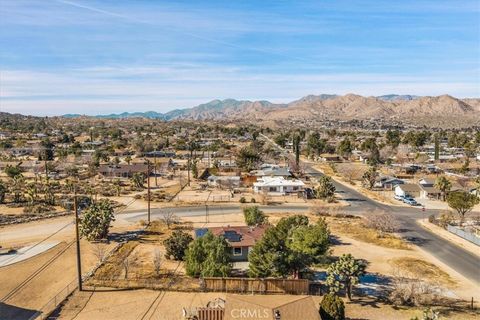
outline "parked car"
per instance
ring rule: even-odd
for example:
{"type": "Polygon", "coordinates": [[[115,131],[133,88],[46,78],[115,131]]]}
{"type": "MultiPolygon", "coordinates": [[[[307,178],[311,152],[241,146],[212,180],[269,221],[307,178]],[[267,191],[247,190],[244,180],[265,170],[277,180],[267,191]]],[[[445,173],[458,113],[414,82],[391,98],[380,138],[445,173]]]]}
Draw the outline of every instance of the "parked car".
{"type": "Polygon", "coordinates": [[[394,199],[401,201],[403,201],[405,199],[404,196],[398,195],[394,195],[394,199]]]}
{"type": "Polygon", "coordinates": [[[406,198],[402,201],[405,203],[412,206],[417,206],[420,204],[418,203],[412,198],[406,198]]]}

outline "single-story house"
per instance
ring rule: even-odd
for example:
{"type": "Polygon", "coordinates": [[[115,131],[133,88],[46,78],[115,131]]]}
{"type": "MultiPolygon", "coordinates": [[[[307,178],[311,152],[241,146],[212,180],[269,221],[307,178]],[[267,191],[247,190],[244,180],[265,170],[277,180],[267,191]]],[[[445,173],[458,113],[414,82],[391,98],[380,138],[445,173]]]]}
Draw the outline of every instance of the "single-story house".
{"type": "Polygon", "coordinates": [[[266,168],[255,171],[254,174],[255,176],[260,177],[268,176],[273,177],[282,177],[287,178],[292,176],[291,172],[290,172],[289,168],[281,167],[274,167],[272,168],[266,168]]]}
{"type": "MultiPolygon", "coordinates": [[[[106,178],[131,178],[134,173],[140,173],[147,174],[148,165],[144,164],[136,163],[138,164],[121,164],[115,165],[105,164],[101,164],[98,169],[98,173],[102,176],[106,178]]],[[[153,172],[151,167],[149,175],[153,172]]]]}
{"type": "Polygon", "coordinates": [[[182,308],[185,319],[212,320],[254,320],[258,319],[267,320],[296,319],[309,320],[321,320],[318,310],[318,306],[315,302],[312,296],[300,295],[263,295],[227,294],[225,300],[218,298],[209,302],[206,306],[184,307],[182,308]]]}
{"type": "Polygon", "coordinates": [[[393,188],[397,185],[406,183],[402,180],[394,177],[384,176],[385,177],[380,177],[375,183],[374,187],[381,188],[389,190],[393,190],[393,188]]]}
{"type": "Polygon", "coordinates": [[[320,156],[320,160],[326,162],[339,162],[341,161],[341,157],[339,155],[335,154],[321,154],[320,156]]]}
{"type": "Polygon", "coordinates": [[[173,151],[153,151],[144,153],[145,158],[146,157],[153,158],[157,157],[158,158],[174,158],[176,155],[177,154],[173,151]]]}
{"type": "Polygon", "coordinates": [[[231,187],[238,188],[240,185],[240,177],[238,176],[221,176],[211,175],[207,178],[207,182],[209,186],[220,187],[231,187]]]}
{"type": "Polygon", "coordinates": [[[281,194],[302,192],[304,191],[305,185],[303,181],[295,179],[288,180],[283,177],[270,177],[266,176],[259,179],[253,184],[253,188],[255,193],[259,193],[264,192],[281,194]]]}
{"type": "Polygon", "coordinates": [[[432,186],[430,186],[419,184],[419,185],[421,189],[420,194],[420,198],[425,199],[429,199],[431,198],[436,199],[440,199],[442,192],[438,189],[432,186]]]}
{"type": "Polygon", "coordinates": [[[423,178],[419,180],[419,184],[422,186],[429,187],[433,187],[435,183],[435,179],[431,178],[423,178]]]}
{"type": "Polygon", "coordinates": [[[318,305],[314,301],[312,296],[298,295],[283,296],[265,295],[228,295],[226,299],[224,316],[223,320],[243,319],[247,320],[260,319],[268,320],[287,319],[317,320],[321,319],[318,309],[318,305]]]}
{"type": "Polygon", "coordinates": [[[259,226],[255,227],[245,226],[227,226],[225,227],[219,227],[201,228],[195,229],[195,238],[201,237],[209,231],[216,236],[223,236],[232,248],[231,259],[233,262],[248,261],[248,254],[257,241],[259,241],[263,236],[268,226],[259,226]]]}
{"type": "Polygon", "coordinates": [[[420,197],[420,193],[422,189],[421,189],[419,185],[415,184],[409,184],[411,183],[407,184],[403,184],[397,185],[394,187],[394,191],[395,195],[400,196],[404,196],[402,197],[409,196],[414,198],[416,197],[420,197]]]}

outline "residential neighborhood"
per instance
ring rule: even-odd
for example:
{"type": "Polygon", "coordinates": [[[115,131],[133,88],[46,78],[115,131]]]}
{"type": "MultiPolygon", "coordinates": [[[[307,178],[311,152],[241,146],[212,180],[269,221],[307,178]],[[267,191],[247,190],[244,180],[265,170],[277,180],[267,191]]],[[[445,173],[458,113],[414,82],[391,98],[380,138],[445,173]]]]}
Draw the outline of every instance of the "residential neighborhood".
{"type": "Polygon", "coordinates": [[[479,0],[364,1],[210,1],[0,0],[0,320],[480,320],[480,4],[479,0]]]}

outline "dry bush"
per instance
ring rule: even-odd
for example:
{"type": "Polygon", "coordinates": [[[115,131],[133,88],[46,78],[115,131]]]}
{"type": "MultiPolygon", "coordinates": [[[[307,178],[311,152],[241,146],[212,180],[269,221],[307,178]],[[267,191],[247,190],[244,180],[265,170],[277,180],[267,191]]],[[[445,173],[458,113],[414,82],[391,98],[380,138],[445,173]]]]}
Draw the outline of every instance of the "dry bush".
{"type": "Polygon", "coordinates": [[[359,167],[355,165],[350,164],[348,165],[343,165],[338,167],[338,170],[340,174],[346,178],[349,183],[354,185],[355,184],[354,180],[357,180],[361,178],[361,171],[359,167]]]}
{"type": "Polygon", "coordinates": [[[153,263],[154,271],[156,276],[159,277],[161,272],[162,258],[162,256],[160,250],[157,248],[155,248],[153,256],[153,263]]]}
{"type": "Polygon", "coordinates": [[[161,218],[160,220],[166,225],[168,229],[174,224],[180,223],[179,222],[179,218],[171,211],[167,211],[163,213],[161,218]]]}
{"type": "Polygon", "coordinates": [[[268,191],[264,190],[263,189],[259,195],[260,195],[260,203],[263,205],[268,205],[269,203],[268,191]]]}
{"type": "Polygon", "coordinates": [[[455,221],[455,217],[453,213],[449,211],[444,211],[442,212],[441,212],[439,217],[438,220],[438,224],[443,228],[447,228],[447,225],[451,224],[455,221]]]}
{"type": "Polygon", "coordinates": [[[127,279],[130,269],[135,267],[137,260],[137,254],[134,252],[127,256],[123,259],[122,264],[124,271],[124,279],[127,279]]]}
{"type": "Polygon", "coordinates": [[[101,243],[96,243],[93,247],[92,249],[93,253],[97,259],[98,261],[98,263],[102,263],[106,257],[107,251],[106,245],[101,243]]]}
{"type": "Polygon", "coordinates": [[[436,284],[422,280],[421,276],[413,272],[400,271],[400,269],[396,269],[394,272],[394,276],[391,283],[392,287],[392,290],[389,297],[390,301],[396,305],[415,306],[429,306],[434,304],[438,304],[443,300],[441,288],[436,284]]]}
{"type": "Polygon", "coordinates": [[[365,217],[366,221],[366,226],[370,228],[374,229],[380,232],[381,236],[386,233],[393,233],[398,231],[399,225],[393,215],[387,212],[383,211],[374,211],[373,213],[368,215],[365,217]]]}

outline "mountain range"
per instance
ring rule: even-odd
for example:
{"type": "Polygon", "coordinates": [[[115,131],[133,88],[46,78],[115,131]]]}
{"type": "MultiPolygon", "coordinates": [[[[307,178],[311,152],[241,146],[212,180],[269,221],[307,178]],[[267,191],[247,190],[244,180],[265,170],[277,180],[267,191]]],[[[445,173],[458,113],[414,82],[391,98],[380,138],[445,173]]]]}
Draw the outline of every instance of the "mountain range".
{"type": "MultiPolygon", "coordinates": [[[[141,117],[167,120],[220,120],[273,121],[278,123],[287,122],[320,122],[330,120],[346,121],[353,120],[360,120],[381,121],[399,124],[405,124],[440,127],[465,127],[480,124],[480,99],[476,98],[466,99],[459,99],[448,95],[432,96],[396,95],[395,94],[373,97],[369,97],[353,94],[340,95],[323,94],[319,95],[309,95],[288,103],[283,104],[266,101],[255,101],[228,99],[211,101],[192,108],[178,109],[165,113],[159,113],[154,111],[113,114],[95,116],[99,118],[120,118],[141,117]]],[[[76,117],[81,116],[76,114],[67,114],[62,117],[76,117]]]]}

